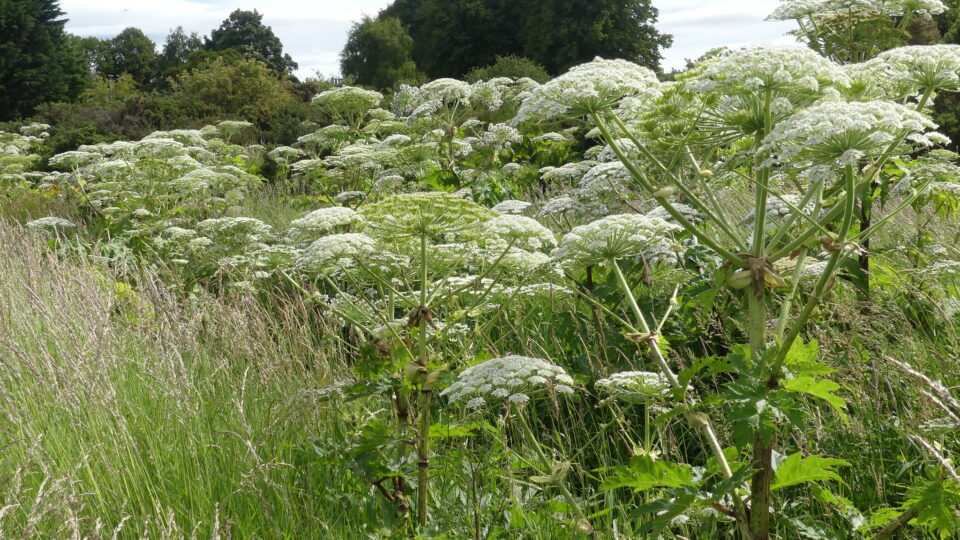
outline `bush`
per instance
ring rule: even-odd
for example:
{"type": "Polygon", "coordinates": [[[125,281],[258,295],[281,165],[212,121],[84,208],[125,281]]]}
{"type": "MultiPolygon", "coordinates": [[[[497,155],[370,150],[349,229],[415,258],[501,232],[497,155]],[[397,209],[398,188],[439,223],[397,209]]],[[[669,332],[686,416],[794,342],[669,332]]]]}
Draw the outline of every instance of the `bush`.
{"type": "Polygon", "coordinates": [[[497,56],[495,63],[489,66],[474,68],[465,75],[465,80],[472,83],[481,80],[487,80],[499,77],[505,77],[518,78],[527,77],[541,83],[546,82],[550,77],[543,66],[527,58],[511,55],[509,56],[497,56]]]}

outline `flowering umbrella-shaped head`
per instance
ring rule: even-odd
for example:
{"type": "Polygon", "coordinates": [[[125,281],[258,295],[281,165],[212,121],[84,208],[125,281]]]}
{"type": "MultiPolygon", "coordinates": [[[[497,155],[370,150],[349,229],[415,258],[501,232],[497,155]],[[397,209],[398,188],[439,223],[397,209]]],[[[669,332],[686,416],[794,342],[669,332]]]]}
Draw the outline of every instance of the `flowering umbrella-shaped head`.
{"type": "Polygon", "coordinates": [[[312,273],[333,273],[352,270],[358,261],[374,253],[377,249],[375,240],[362,233],[343,233],[323,237],[316,240],[294,258],[294,264],[301,271],[312,273]]]}
{"type": "Polygon", "coordinates": [[[321,208],[310,212],[303,217],[292,221],[287,235],[292,239],[298,242],[317,238],[323,235],[335,232],[343,232],[347,229],[360,230],[363,226],[366,219],[351,208],[335,206],[333,207],[321,208]]]}
{"type": "Polygon", "coordinates": [[[616,214],[574,228],[562,238],[559,247],[552,253],[555,259],[568,266],[583,267],[640,255],[651,247],[669,240],[671,233],[681,230],[679,226],[671,224],[659,218],[646,216],[641,214],[616,214]]]}
{"type": "Polygon", "coordinates": [[[573,381],[563,368],[542,359],[516,355],[512,355],[486,361],[467,368],[460,373],[455,382],[441,392],[452,403],[465,402],[468,408],[475,409],[504,401],[521,405],[537,395],[552,392],[567,394],[573,394],[573,381]]]}
{"type": "Polygon", "coordinates": [[[596,381],[594,388],[611,398],[618,399],[634,404],[649,403],[670,397],[671,386],[668,380],[661,373],[641,371],[629,371],[615,373],[605,378],[596,381]]]}
{"type": "Polygon", "coordinates": [[[483,230],[484,244],[492,246],[510,244],[531,251],[536,251],[554,248],[557,244],[556,237],[551,231],[532,218],[511,214],[504,214],[484,223],[483,230]]]}
{"type": "Polygon", "coordinates": [[[905,95],[924,90],[960,90],[960,45],[952,44],[939,44],[937,45],[908,46],[892,49],[879,54],[876,60],[885,66],[884,75],[890,82],[899,86],[905,95]]]}
{"type": "Polygon", "coordinates": [[[760,151],[769,151],[783,161],[806,165],[856,165],[862,157],[879,155],[894,141],[905,134],[907,139],[925,145],[944,141],[945,137],[935,132],[924,132],[937,128],[936,124],[920,113],[898,103],[882,101],[867,102],[823,102],[801,110],[776,126],[765,139],[760,151]]]}
{"type": "Polygon", "coordinates": [[[816,20],[845,16],[854,16],[859,13],[893,17],[899,17],[909,13],[916,13],[927,17],[941,13],[946,10],[946,6],[939,0],[785,0],[766,19],[771,20],[800,20],[809,18],[816,20]]]}
{"type": "Polygon", "coordinates": [[[369,233],[384,238],[398,238],[421,237],[435,238],[462,233],[475,228],[480,224],[493,218],[496,214],[490,210],[456,195],[442,192],[422,192],[389,196],[373,204],[361,207],[360,213],[367,219],[369,233]]]}
{"type": "Polygon", "coordinates": [[[31,221],[25,224],[28,228],[54,232],[59,232],[68,229],[73,229],[77,226],[72,222],[63,218],[52,216],[48,216],[31,221]]]}
{"type": "Polygon", "coordinates": [[[798,91],[816,92],[823,86],[847,86],[848,78],[839,65],[809,49],[796,46],[765,46],[741,49],[708,61],[690,79],[690,86],[697,90],[708,91],[716,88],[731,93],[751,90],[798,91]]]}
{"type": "Polygon", "coordinates": [[[517,116],[514,120],[515,124],[531,120],[543,120],[566,114],[573,115],[581,115],[610,109],[619,101],[628,96],[651,100],[660,96],[660,84],[654,72],[646,68],[625,60],[606,60],[598,57],[593,61],[573,67],[566,73],[536,88],[524,99],[517,116]]]}
{"type": "Polygon", "coordinates": [[[350,123],[354,123],[370,110],[376,108],[383,99],[383,95],[378,92],[350,86],[345,86],[318,93],[311,102],[339,118],[350,123]]]}

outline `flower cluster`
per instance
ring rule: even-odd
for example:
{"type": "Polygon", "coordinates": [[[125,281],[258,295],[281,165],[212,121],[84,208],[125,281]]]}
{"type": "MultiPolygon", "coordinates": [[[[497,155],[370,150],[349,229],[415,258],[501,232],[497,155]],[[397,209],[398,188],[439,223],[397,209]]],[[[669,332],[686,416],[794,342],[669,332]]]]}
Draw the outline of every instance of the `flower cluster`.
{"type": "Polygon", "coordinates": [[[338,271],[346,271],[354,268],[357,260],[369,255],[376,251],[376,241],[363,233],[343,233],[323,237],[316,240],[294,257],[294,264],[299,270],[309,273],[332,273],[338,271]]]}
{"type": "Polygon", "coordinates": [[[625,60],[607,60],[598,57],[593,61],[573,67],[566,73],[546,83],[533,91],[524,100],[513,123],[517,124],[527,121],[544,120],[566,114],[583,114],[610,109],[620,100],[626,97],[637,97],[643,99],[653,99],[660,95],[660,84],[655,74],[651,70],[625,60]]]}
{"type": "Polygon", "coordinates": [[[949,90],[960,90],[960,45],[952,44],[938,44],[936,45],[910,46],[900,47],[883,52],[875,59],[883,68],[881,76],[900,88],[901,92],[905,95],[920,91],[949,90]]]}
{"type": "Polygon", "coordinates": [[[26,225],[28,228],[55,232],[61,231],[64,229],[72,229],[77,226],[72,222],[63,218],[53,216],[49,216],[27,222],[26,225]]]}
{"type": "Polygon", "coordinates": [[[849,16],[858,13],[874,13],[884,16],[898,17],[910,12],[929,17],[946,11],[946,6],[939,0],[784,0],[766,19],[771,20],[800,20],[809,19],[818,20],[830,17],[849,16]]]}
{"type": "Polygon", "coordinates": [[[734,92],[764,89],[777,90],[788,89],[816,91],[823,86],[846,86],[850,83],[843,69],[839,65],[809,49],[793,46],[765,46],[740,49],[707,62],[692,78],[689,83],[694,89],[705,91],[716,88],[734,92]]]}
{"type": "Polygon", "coordinates": [[[534,251],[553,248],[557,243],[555,234],[534,219],[524,216],[509,214],[505,214],[485,222],[483,227],[484,237],[499,240],[493,244],[504,243],[510,243],[516,246],[527,250],[534,251]]]}
{"type": "Polygon", "coordinates": [[[463,232],[476,227],[481,223],[496,217],[492,211],[454,194],[438,192],[422,192],[389,196],[378,202],[362,207],[360,212],[367,221],[370,232],[378,236],[395,238],[424,236],[429,237],[439,237],[463,232]]]}
{"type": "Polygon", "coordinates": [[[622,400],[631,403],[650,403],[670,397],[671,386],[668,380],[661,373],[641,371],[617,372],[607,377],[596,381],[595,388],[609,397],[622,400]]]}
{"type": "Polygon", "coordinates": [[[465,401],[468,408],[477,409],[491,403],[506,401],[516,404],[524,404],[534,395],[548,391],[566,394],[573,393],[573,381],[563,368],[542,359],[514,355],[499,358],[495,358],[467,368],[459,374],[456,381],[440,393],[452,403],[465,401]]]}
{"type": "Polygon", "coordinates": [[[670,240],[672,233],[680,230],[679,226],[668,223],[661,219],[640,214],[616,214],[574,228],[562,238],[559,247],[551,254],[555,259],[566,265],[583,267],[640,255],[650,247],[670,240]]]}
{"type": "Polygon", "coordinates": [[[334,232],[343,232],[349,229],[361,229],[366,220],[353,209],[342,207],[329,207],[311,211],[301,218],[291,221],[288,235],[294,242],[301,242],[334,232]]]}
{"type": "Polygon", "coordinates": [[[902,104],[884,101],[866,102],[823,102],[801,110],[776,126],[763,142],[762,152],[768,151],[774,153],[781,161],[817,165],[856,165],[864,156],[875,156],[905,132],[908,139],[928,146],[934,141],[943,142],[945,138],[934,132],[924,133],[938,126],[920,113],[902,104]]]}

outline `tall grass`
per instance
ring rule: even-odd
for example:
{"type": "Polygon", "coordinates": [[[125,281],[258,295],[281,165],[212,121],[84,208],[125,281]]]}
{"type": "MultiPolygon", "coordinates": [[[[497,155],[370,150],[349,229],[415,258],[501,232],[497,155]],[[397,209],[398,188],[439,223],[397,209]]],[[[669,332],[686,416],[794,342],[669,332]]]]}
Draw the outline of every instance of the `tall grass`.
{"type": "Polygon", "coordinates": [[[324,384],[337,360],[311,342],[312,329],[284,323],[299,306],[287,304],[287,313],[266,313],[258,303],[241,297],[216,301],[202,296],[185,305],[176,303],[160,284],[144,273],[137,293],[113,281],[86,260],[62,261],[43,248],[42,239],[2,224],[0,234],[0,408],[0,537],[216,537],[234,531],[239,537],[321,537],[329,532],[317,498],[305,495],[303,472],[290,464],[301,444],[329,426],[330,414],[311,391],[324,384]]]}

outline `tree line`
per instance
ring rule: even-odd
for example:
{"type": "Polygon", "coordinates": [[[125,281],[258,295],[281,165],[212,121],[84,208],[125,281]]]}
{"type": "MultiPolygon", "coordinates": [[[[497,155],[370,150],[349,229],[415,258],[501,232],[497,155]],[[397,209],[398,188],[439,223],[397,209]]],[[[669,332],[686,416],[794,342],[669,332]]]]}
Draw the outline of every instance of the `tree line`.
{"type": "Polygon", "coordinates": [[[572,66],[591,60],[596,56],[627,59],[655,70],[660,71],[661,50],[672,45],[672,36],[660,33],[655,27],[659,11],[647,0],[396,0],[374,18],[366,17],[354,25],[341,55],[341,71],[359,84],[388,89],[402,83],[414,83],[443,77],[478,78],[485,75],[502,76],[529,76],[535,79],[558,75],[572,66]]]}

